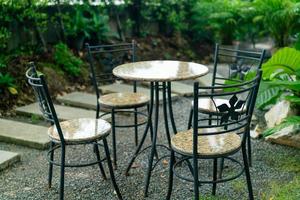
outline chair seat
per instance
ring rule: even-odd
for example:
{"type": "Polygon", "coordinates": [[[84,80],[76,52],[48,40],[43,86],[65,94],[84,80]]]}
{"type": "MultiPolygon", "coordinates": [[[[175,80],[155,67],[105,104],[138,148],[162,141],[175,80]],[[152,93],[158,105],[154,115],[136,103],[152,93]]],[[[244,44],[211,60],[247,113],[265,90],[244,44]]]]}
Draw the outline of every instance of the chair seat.
{"type": "MultiPolygon", "coordinates": [[[[198,136],[198,155],[203,157],[212,156],[218,156],[234,152],[241,146],[241,138],[237,133],[229,132],[231,133],[226,133],[215,135],[208,135],[198,136]]],[[[188,129],[190,130],[179,132],[171,138],[171,145],[174,150],[178,152],[189,156],[193,156],[193,129],[188,129]]],[[[206,133],[218,131],[214,128],[209,128],[207,129],[198,129],[200,135],[202,131],[206,133]]]]}
{"type": "MultiPolygon", "coordinates": [[[[200,112],[203,111],[203,112],[212,113],[219,113],[219,112],[216,107],[221,105],[224,104],[228,105],[230,108],[229,100],[227,99],[220,99],[214,98],[214,102],[212,99],[208,98],[199,98],[198,101],[198,107],[200,112]]],[[[246,106],[245,108],[245,106],[239,109],[236,109],[237,112],[241,112],[245,111],[246,106]]],[[[192,102],[192,107],[193,105],[193,100],[192,102]]]]}
{"type": "MultiPolygon", "coordinates": [[[[61,122],[60,124],[65,141],[69,143],[76,143],[93,141],[98,140],[106,136],[110,133],[111,127],[110,123],[102,119],[82,118],[78,118],[80,119],[74,119],[61,122]]],[[[48,130],[48,134],[51,140],[55,141],[60,142],[60,140],[59,135],[57,131],[56,126],[52,125],[48,130]]]]}
{"type": "Polygon", "coordinates": [[[150,100],[149,96],[146,95],[142,93],[133,93],[126,92],[122,93],[113,93],[100,96],[99,101],[100,104],[105,107],[118,108],[129,108],[141,106],[148,104],[148,103],[150,100]]]}

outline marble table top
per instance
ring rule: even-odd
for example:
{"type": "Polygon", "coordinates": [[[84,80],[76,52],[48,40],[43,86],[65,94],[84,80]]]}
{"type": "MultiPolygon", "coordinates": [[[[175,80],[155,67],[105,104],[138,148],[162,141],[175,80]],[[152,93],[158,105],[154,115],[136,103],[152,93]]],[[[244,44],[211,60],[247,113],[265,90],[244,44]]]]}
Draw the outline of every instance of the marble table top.
{"type": "Polygon", "coordinates": [[[164,60],[156,60],[154,61],[144,61],[131,63],[127,63],[119,66],[113,69],[113,74],[118,77],[129,80],[142,81],[177,81],[182,80],[193,79],[207,74],[210,70],[204,65],[199,64],[191,62],[176,61],[164,60]]]}

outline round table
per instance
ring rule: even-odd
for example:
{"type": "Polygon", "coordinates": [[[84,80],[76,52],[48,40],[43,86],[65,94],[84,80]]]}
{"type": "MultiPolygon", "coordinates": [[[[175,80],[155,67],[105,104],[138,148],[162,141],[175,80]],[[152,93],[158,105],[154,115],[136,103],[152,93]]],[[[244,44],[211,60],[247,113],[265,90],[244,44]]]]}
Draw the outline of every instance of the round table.
{"type": "Polygon", "coordinates": [[[135,159],[139,154],[143,145],[150,128],[151,138],[152,136],[151,152],[149,158],[149,163],[147,171],[144,195],[147,196],[150,181],[151,173],[157,162],[161,160],[164,156],[158,159],[156,163],[153,166],[153,159],[156,154],[157,157],[157,146],[162,146],[169,149],[171,144],[169,125],[168,119],[170,119],[174,135],[177,133],[175,122],[173,115],[171,96],[171,82],[176,81],[192,79],[206,75],[209,71],[207,67],[203,65],[191,62],[175,61],[156,60],[154,61],[146,61],[122,64],[113,69],[113,74],[116,76],[126,80],[137,81],[150,81],[150,105],[148,121],[142,138],[126,170],[126,174],[128,175],[130,169],[135,159]],[[160,145],[156,144],[157,138],[159,115],[159,90],[162,89],[162,103],[164,118],[165,129],[168,142],[168,146],[160,145]],[[154,106],[155,104],[154,126],[152,123],[152,115],[154,106]],[[168,115],[168,110],[169,112],[169,118],[168,115]]]}

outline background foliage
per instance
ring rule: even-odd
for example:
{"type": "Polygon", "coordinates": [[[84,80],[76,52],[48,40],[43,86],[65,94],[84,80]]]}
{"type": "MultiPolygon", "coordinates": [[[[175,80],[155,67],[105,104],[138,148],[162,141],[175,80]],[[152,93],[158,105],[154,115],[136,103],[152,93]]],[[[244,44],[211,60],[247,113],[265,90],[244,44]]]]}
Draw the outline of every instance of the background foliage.
{"type": "MultiPolygon", "coordinates": [[[[98,5],[90,4],[88,0],[84,0],[82,4],[70,4],[70,0],[25,0],[21,1],[11,0],[0,0],[0,95],[17,95],[19,90],[23,89],[22,70],[13,70],[17,57],[20,63],[33,59],[42,60],[43,65],[74,77],[79,77],[84,70],[83,57],[83,44],[88,41],[90,44],[109,43],[116,41],[125,41],[129,38],[145,38],[157,35],[169,38],[175,38],[176,42],[186,47],[176,53],[175,57],[185,54],[190,58],[194,59],[198,54],[202,56],[203,51],[209,52],[215,42],[231,45],[236,40],[250,41],[254,45],[259,39],[271,37],[277,48],[291,45],[300,50],[300,0],[184,0],[180,1],[174,0],[124,0],[122,5],[112,0],[101,0],[98,5]],[[198,50],[199,45],[203,49],[198,50]]],[[[282,94],[288,90],[292,94],[296,93],[289,84],[275,86],[276,82],[262,85],[259,108],[263,108],[271,102],[275,103],[276,99],[282,98],[282,94]]],[[[149,46],[143,51],[151,51],[155,48],[160,48],[159,45],[162,39],[149,39],[149,46]]],[[[289,77],[285,76],[274,75],[270,67],[272,76],[277,81],[287,81],[289,77]]],[[[165,58],[172,58],[167,52],[163,52],[165,58]]],[[[292,97],[286,97],[292,102],[299,101],[292,97]]],[[[168,45],[177,47],[171,41],[168,45]]],[[[209,62],[206,57],[204,62],[209,62]]],[[[296,74],[288,76],[299,76],[296,74]]]]}

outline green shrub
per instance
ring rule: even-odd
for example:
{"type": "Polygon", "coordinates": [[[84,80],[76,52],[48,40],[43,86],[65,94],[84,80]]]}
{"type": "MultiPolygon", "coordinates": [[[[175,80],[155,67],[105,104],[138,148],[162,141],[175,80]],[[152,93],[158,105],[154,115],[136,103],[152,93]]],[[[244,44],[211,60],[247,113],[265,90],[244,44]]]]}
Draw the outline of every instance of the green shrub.
{"type": "Polygon", "coordinates": [[[79,76],[81,73],[81,69],[80,69],[83,63],[83,61],[79,58],[75,57],[74,55],[66,45],[62,43],[58,43],[60,44],[55,45],[55,53],[54,55],[55,61],[58,65],[62,67],[62,69],[70,74],[70,75],[75,76],[79,76]]]}
{"type": "Polygon", "coordinates": [[[203,1],[198,1],[192,10],[191,25],[191,29],[197,39],[200,40],[206,39],[220,42],[223,44],[231,44],[238,30],[239,26],[241,26],[242,14],[241,16],[242,7],[246,7],[246,2],[239,0],[215,0],[217,1],[209,0],[205,0],[203,1]]]}
{"type": "Polygon", "coordinates": [[[110,31],[109,24],[109,17],[106,13],[105,10],[100,7],[91,6],[86,3],[82,5],[74,5],[72,10],[64,14],[65,32],[73,44],[75,43],[75,48],[79,51],[82,47],[85,39],[96,39],[99,41],[106,39],[109,35],[110,31]]]}
{"type": "MultiPolygon", "coordinates": [[[[263,75],[263,80],[258,95],[256,105],[259,109],[262,109],[269,105],[276,103],[279,100],[284,99],[291,102],[294,107],[299,108],[300,102],[300,52],[295,49],[286,47],[277,51],[267,62],[262,65],[263,75]]],[[[266,130],[262,135],[267,136],[279,131],[286,127],[293,126],[294,130],[299,130],[300,116],[291,116],[284,119],[282,123],[272,128],[266,130]]]]}
{"type": "Polygon", "coordinates": [[[283,47],[288,45],[289,43],[290,36],[299,32],[300,28],[300,21],[299,19],[300,15],[299,8],[300,10],[300,5],[298,0],[254,0],[254,6],[256,10],[256,15],[255,20],[262,23],[264,27],[266,33],[271,35],[274,40],[277,47],[283,47]]]}
{"type": "Polygon", "coordinates": [[[2,89],[3,90],[7,89],[10,93],[14,95],[18,93],[17,92],[15,84],[14,85],[15,80],[10,74],[6,73],[4,74],[0,73],[0,93],[2,93],[2,89]]]}

